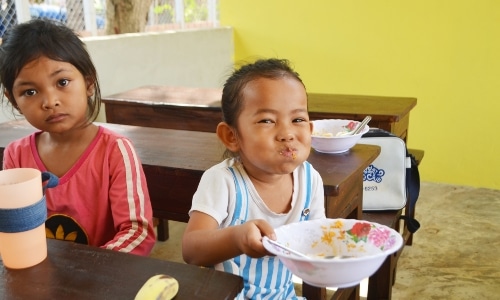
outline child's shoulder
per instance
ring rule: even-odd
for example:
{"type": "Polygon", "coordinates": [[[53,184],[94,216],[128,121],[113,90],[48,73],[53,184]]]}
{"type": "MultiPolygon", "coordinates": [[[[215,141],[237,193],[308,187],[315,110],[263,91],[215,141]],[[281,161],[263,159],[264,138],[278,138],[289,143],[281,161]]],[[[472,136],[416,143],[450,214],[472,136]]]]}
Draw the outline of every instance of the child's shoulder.
{"type": "Polygon", "coordinates": [[[99,137],[104,139],[108,141],[115,141],[121,139],[130,140],[125,136],[120,134],[114,131],[113,130],[101,125],[99,125],[99,129],[98,134],[99,137]]]}
{"type": "Polygon", "coordinates": [[[319,172],[314,168],[314,166],[307,161],[304,161],[302,164],[298,165],[296,169],[293,171],[299,174],[304,174],[308,173],[316,177],[320,176],[319,172]]]}
{"type": "Polygon", "coordinates": [[[31,144],[33,140],[34,142],[35,135],[39,132],[36,132],[24,137],[12,141],[7,144],[6,149],[11,149],[15,148],[17,149],[22,148],[31,147],[31,144]]]}
{"type": "Polygon", "coordinates": [[[135,149],[135,145],[129,138],[114,131],[104,126],[100,125],[99,126],[98,132],[91,145],[88,146],[94,147],[110,149],[114,149],[122,147],[121,145],[125,146],[125,148],[130,149],[135,149]]]}
{"type": "Polygon", "coordinates": [[[206,174],[217,174],[226,173],[231,168],[237,168],[240,164],[237,158],[228,158],[215,165],[214,165],[205,171],[206,174]]]}
{"type": "Polygon", "coordinates": [[[238,163],[237,159],[233,158],[227,158],[215,165],[214,165],[207,170],[207,171],[211,170],[213,171],[227,169],[228,167],[232,167],[237,165],[238,163]]]}

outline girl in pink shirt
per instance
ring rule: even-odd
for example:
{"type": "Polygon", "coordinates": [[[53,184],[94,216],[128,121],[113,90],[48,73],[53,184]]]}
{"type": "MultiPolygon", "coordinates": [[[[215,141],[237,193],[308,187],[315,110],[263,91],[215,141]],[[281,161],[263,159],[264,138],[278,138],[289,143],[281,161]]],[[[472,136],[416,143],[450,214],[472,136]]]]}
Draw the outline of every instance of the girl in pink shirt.
{"type": "Polygon", "coordinates": [[[149,255],[155,242],[155,235],[152,222],[152,210],[144,172],[140,161],[131,142],[126,138],[93,123],[98,116],[101,103],[100,91],[95,67],[82,41],[68,27],[48,20],[37,19],[18,25],[7,32],[0,47],[0,77],[3,93],[15,110],[24,116],[29,123],[39,130],[34,134],[13,142],[4,150],[3,169],[26,167],[50,172],[59,177],[59,185],[46,191],[48,214],[46,225],[46,237],[77,242],[109,249],[141,255],[149,255]]]}

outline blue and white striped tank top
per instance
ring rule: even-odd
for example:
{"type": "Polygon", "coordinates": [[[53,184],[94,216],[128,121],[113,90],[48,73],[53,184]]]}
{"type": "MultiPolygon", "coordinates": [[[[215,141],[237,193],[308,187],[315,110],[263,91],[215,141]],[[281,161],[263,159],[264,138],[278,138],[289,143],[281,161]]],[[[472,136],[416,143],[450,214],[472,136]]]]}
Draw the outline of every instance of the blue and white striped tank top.
{"type": "MultiPolygon", "coordinates": [[[[241,255],[222,263],[224,271],[244,277],[244,289],[236,299],[302,299],[296,296],[292,279],[292,274],[281,262],[277,257],[271,256],[267,256],[260,258],[252,258],[246,255],[241,255]]],[[[248,184],[238,168],[233,167],[229,167],[230,172],[232,173],[236,189],[236,203],[231,225],[239,225],[246,222],[248,215],[249,195],[247,185],[248,184]]],[[[312,186],[311,177],[311,167],[309,163],[305,161],[306,177],[307,182],[304,208],[299,221],[303,221],[308,219],[308,213],[311,200],[311,190],[312,186]]]]}

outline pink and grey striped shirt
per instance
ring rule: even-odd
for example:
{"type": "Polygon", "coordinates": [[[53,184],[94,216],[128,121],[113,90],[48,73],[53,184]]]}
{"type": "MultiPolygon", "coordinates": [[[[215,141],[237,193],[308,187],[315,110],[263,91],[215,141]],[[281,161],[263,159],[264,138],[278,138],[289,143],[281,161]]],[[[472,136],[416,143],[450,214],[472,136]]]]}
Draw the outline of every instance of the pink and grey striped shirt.
{"type": "MultiPolygon", "coordinates": [[[[59,186],[46,190],[48,217],[46,224],[47,237],[78,242],[104,248],[146,256],[150,254],[155,242],[155,235],[152,222],[152,211],[148,189],[141,163],[130,140],[101,126],[97,135],[79,159],[66,174],[59,178],[59,186]]],[[[33,168],[43,171],[48,171],[40,158],[36,146],[35,137],[42,132],[37,132],[11,143],[5,148],[3,169],[20,168],[33,168]]]]}

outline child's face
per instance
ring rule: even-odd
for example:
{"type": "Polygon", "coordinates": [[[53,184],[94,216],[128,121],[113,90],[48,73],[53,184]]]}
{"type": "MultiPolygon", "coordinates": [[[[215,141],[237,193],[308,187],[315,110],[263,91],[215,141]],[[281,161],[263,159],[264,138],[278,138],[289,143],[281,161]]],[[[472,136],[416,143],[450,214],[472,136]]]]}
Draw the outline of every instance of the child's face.
{"type": "Polygon", "coordinates": [[[61,133],[80,125],[86,121],[88,105],[87,98],[93,94],[93,85],[88,84],[81,73],[70,63],[53,60],[43,56],[26,64],[20,71],[13,84],[12,95],[5,94],[11,99],[14,98],[19,110],[32,125],[40,130],[57,133],[61,133]]]}
{"type": "Polygon", "coordinates": [[[312,125],[309,121],[307,106],[307,95],[302,83],[293,78],[286,77],[277,79],[270,79],[262,78],[249,82],[243,90],[243,97],[242,110],[237,121],[238,131],[238,148],[239,155],[247,171],[254,174],[288,174],[307,159],[310,154],[312,125]]]}

